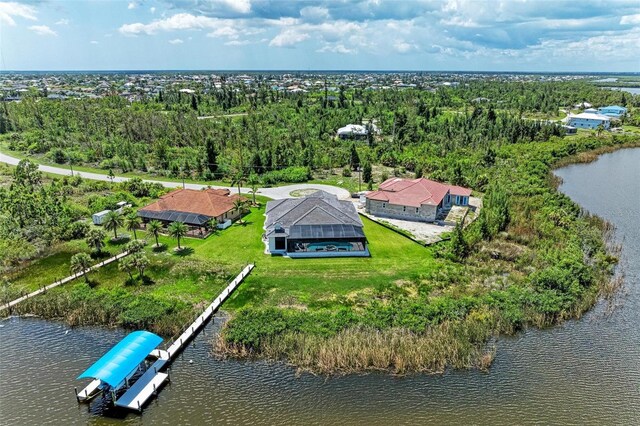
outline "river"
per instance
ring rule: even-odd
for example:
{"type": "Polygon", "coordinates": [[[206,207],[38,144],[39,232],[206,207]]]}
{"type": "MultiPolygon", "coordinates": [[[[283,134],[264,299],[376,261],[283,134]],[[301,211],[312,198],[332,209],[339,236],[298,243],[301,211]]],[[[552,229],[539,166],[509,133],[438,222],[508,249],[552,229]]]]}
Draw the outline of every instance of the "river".
{"type": "Polygon", "coordinates": [[[450,371],[443,375],[396,377],[380,374],[326,378],[303,374],[299,376],[288,366],[258,362],[221,361],[210,356],[208,342],[219,326],[219,320],[206,329],[172,366],[170,383],[141,415],[107,410],[98,401],[90,406],[77,404],[74,395],[75,377],[125,335],[124,331],[90,327],[69,328],[61,323],[31,318],[12,318],[0,323],[0,425],[143,424],[368,424],[582,424],[640,425],[640,149],[627,149],[604,155],[593,163],[568,166],[555,172],[564,180],[560,190],[589,210],[617,224],[617,236],[623,243],[621,262],[625,272],[625,288],[620,298],[622,305],[608,316],[603,302],[578,321],[571,321],[547,330],[532,330],[498,341],[496,359],[489,372],[469,371],[450,371]]]}

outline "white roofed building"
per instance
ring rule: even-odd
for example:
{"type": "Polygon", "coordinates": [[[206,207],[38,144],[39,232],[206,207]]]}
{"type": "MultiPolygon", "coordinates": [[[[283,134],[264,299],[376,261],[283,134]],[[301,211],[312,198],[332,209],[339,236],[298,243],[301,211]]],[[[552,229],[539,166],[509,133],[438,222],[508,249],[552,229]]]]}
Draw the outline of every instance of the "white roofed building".
{"type": "Polygon", "coordinates": [[[595,129],[599,126],[602,125],[604,129],[609,129],[611,121],[611,118],[605,115],[594,113],[583,113],[575,115],[569,114],[564,120],[567,125],[579,129],[595,129]]]}

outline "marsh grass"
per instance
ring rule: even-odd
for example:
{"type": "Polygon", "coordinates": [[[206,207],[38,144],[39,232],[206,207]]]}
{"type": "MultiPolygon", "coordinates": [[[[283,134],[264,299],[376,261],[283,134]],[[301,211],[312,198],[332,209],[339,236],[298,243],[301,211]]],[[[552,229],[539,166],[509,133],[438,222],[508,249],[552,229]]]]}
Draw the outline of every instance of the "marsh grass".
{"type": "MultiPolygon", "coordinates": [[[[260,355],[268,359],[288,362],[300,370],[318,374],[328,375],[383,371],[401,375],[415,372],[442,373],[449,366],[456,368],[476,368],[485,370],[490,366],[495,354],[495,350],[487,350],[485,343],[493,333],[493,324],[471,318],[461,321],[449,321],[431,327],[419,334],[402,328],[393,328],[381,330],[368,327],[360,327],[348,328],[330,337],[325,337],[301,333],[287,333],[265,341],[260,347],[260,355]]],[[[220,335],[214,342],[215,354],[234,357],[250,357],[256,355],[247,351],[245,347],[230,345],[220,335]]]]}

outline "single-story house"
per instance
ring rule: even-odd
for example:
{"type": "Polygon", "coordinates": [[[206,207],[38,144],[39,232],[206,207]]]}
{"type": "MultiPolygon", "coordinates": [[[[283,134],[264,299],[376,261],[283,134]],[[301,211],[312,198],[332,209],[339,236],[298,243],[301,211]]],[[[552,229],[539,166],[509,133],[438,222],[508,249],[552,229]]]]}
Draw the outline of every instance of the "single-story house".
{"type": "Polygon", "coordinates": [[[365,207],[367,212],[376,216],[393,218],[412,221],[431,222],[435,221],[440,214],[449,209],[454,205],[465,206],[469,205],[470,189],[458,186],[444,184],[424,178],[413,179],[391,178],[381,184],[378,190],[367,194],[365,207]]]}
{"type": "Polygon", "coordinates": [[[616,118],[626,115],[628,111],[627,108],[615,105],[611,106],[609,106],[598,108],[598,111],[600,114],[616,118]]]}
{"type": "Polygon", "coordinates": [[[604,129],[609,129],[611,122],[611,117],[604,115],[600,114],[588,113],[583,113],[575,115],[570,114],[564,119],[567,125],[580,129],[596,129],[600,125],[602,125],[604,129]]]}
{"type": "MultiPolygon", "coordinates": [[[[369,132],[367,125],[351,124],[346,125],[346,126],[339,128],[337,132],[337,136],[342,139],[362,139],[366,138],[369,132]]],[[[375,134],[379,134],[379,130],[375,124],[371,123],[371,131],[375,134]]]]}
{"type": "Polygon", "coordinates": [[[578,109],[587,108],[591,108],[592,106],[592,104],[585,101],[574,105],[574,108],[578,109]]]}
{"type": "Polygon", "coordinates": [[[236,195],[231,195],[229,189],[207,189],[203,190],[177,189],[162,196],[156,201],[138,210],[137,214],[141,217],[144,225],[153,220],[158,220],[166,226],[173,222],[182,222],[189,226],[190,230],[189,235],[196,236],[204,236],[210,228],[212,219],[219,223],[223,223],[229,220],[233,221],[241,216],[241,212],[237,210],[234,203],[239,199],[246,202],[246,198],[236,195]]]}
{"type": "Polygon", "coordinates": [[[572,126],[564,125],[560,126],[564,129],[566,134],[576,134],[577,132],[577,128],[572,126]]]}
{"type": "Polygon", "coordinates": [[[336,196],[323,191],[318,191],[305,197],[296,199],[292,198],[270,201],[266,205],[264,232],[263,239],[267,247],[267,253],[292,257],[360,257],[369,256],[366,237],[363,230],[363,224],[352,202],[348,201],[338,200],[336,196]]]}

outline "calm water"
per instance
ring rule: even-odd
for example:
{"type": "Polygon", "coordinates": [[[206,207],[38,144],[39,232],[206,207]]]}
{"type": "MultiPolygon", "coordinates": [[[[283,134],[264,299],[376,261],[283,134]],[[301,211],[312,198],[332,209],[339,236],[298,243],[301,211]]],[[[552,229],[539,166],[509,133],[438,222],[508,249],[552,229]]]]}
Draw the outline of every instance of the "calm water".
{"type": "Polygon", "coordinates": [[[218,327],[218,323],[208,326],[206,336],[201,335],[172,366],[172,381],[140,416],[119,412],[105,412],[99,401],[89,407],[77,404],[74,395],[75,377],[125,335],[124,331],[95,328],[69,328],[59,323],[26,318],[0,322],[0,425],[139,424],[344,424],[608,424],[639,425],[640,418],[640,148],[604,155],[595,163],[567,167],[557,172],[564,180],[561,190],[588,209],[617,224],[619,237],[624,243],[622,259],[626,275],[626,287],[621,306],[609,316],[601,304],[582,319],[545,331],[532,331],[499,340],[496,361],[488,373],[473,371],[450,372],[441,376],[420,375],[400,378],[377,374],[326,379],[309,375],[296,376],[293,370],[284,365],[216,360],[209,356],[207,343],[218,327]]]}
{"type": "Polygon", "coordinates": [[[634,95],[640,95],[640,87],[611,87],[610,90],[624,91],[634,95]]]}

